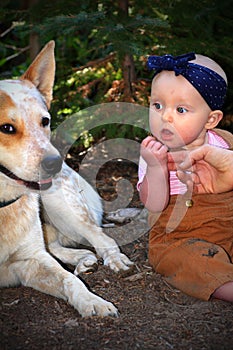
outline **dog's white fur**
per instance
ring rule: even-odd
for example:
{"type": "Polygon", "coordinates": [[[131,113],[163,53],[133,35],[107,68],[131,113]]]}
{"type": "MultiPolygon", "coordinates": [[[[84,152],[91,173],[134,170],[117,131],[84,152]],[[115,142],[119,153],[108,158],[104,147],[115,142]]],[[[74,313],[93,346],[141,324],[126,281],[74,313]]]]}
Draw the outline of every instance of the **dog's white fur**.
{"type": "Polygon", "coordinates": [[[48,111],[52,97],[55,70],[54,49],[54,42],[50,41],[44,48],[19,80],[4,80],[0,82],[0,165],[6,168],[18,178],[14,179],[7,174],[0,172],[0,203],[18,199],[12,203],[0,208],[0,286],[8,287],[22,284],[66,300],[84,316],[98,315],[103,316],[117,316],[117,310],[114,305],[91,293],[79,278],[64,269],[52,256],[53,255],[62,261],[76,266],[75,274],[92,269],[97,262],[96,255],[89,250],[79,249],[74,249],[77,244],[85,242],[94,247],[98,255],[103,258],[105,264],[115,271],[127,270],[132,263],[120,250],[114,240],[104,234],[100,226],[102,211],[101,202],[98,195],[86,181],[63,162],[61,173],[53,179],[53,185],[48,189],[40,193],[42,203],[45,209],[45,223],[42,229],[39,213],[39,194],[26,185],[32,182],[42,185],[50,182],[45,173],[40,172],[41,163],[46,156],[52,156],[59,157],[59,153],[50,142],[50,129],[47,123],[50,116],[48,111]]]}

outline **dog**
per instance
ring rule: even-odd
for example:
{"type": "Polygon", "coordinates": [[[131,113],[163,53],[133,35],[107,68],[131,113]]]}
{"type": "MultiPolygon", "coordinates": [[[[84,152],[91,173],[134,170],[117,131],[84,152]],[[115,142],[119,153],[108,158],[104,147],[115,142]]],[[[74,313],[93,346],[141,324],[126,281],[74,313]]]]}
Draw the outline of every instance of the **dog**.
{"type": "Polygon", "coordinates": [[[0,287],[16,286],[21,284],[68,301],[83,317],[96,315],[101,316],[118,316],[118,310],[113,304],[92,293],[85,285],[77,275],[95,268],[98,261],[96,256],[90,249],[75,249],[79,243],[87,242],[95,248],[96,254],[102,258],[105,264],[115,271],[128,270],[133,263],[122,253],[114,240],[106,235],[100,226],[102,211],[101,200],[93,188],[77,173],[68,167],[58,151],[52,144],[50,140],[50,124],[51,118],[48,111],[51,105],[55,73],[54,41],[50,41],[37,56],[23,75],[17,80],[1,80],[0,85],[0,287]],[[60,265],[59,261],[76,266],[73,274],[60,265]],[[42,202],[45,220],[41,223],[40,204],[42,202]]]}

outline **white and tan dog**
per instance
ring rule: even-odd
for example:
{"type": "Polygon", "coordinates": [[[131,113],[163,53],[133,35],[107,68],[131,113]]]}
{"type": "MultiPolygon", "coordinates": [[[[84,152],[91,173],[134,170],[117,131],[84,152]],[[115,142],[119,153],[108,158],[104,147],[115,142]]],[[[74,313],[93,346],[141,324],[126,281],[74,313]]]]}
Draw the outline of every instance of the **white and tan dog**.
{"type": "Polygon", "coordinates": [[[97,194],[87,182],[64,163],[58,151],[50,142],[50,115],[48,111],[51,102],[55,71],[54,48],[54,42],[50,41],[43,49],[20,79],[16,80],[4,80],[0,82],[0,287],[7,287],[22,284],[63,299],[68,301],[83,316],[117,316],[117,310],[113,304],[104,300],[90,292],[79,278],[62,268],[53,255],[62,261],[76,266],[75,274],[91,269],[96,265],[97,261],[96,255],[89,250],[82,250],[67,247],[75,247],[84,240],[94,247],[98,255],[103,258],[105,264],[115,271],[127,270],[132,264],[126,256],[122,254],[114,240],[105,235],[99,225],[102,211],[100,199],[97,194]],[[39,199],[40,195],[46,211],[43,232],[39,214],[39,199]],[[68,204],[64,203],[64,197],[68,204]]]}

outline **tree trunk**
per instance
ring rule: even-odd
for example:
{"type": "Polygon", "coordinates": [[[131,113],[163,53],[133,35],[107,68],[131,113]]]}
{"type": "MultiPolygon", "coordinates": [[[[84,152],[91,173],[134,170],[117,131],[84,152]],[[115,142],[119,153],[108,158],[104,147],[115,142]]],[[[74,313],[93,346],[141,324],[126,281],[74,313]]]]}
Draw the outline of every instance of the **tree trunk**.
{"type": "Polygon", "coordinates": [[[134,94],[133,84],[136,80],[135,68],[133,56],[129,54],[126,54],[124,57],[122,65],[123,74],[124,84],[124,96],[127,101],[129,101],[133,99],[133,92],[134,94]]]}
{"type": "Polygon", "coordinates": [[[39,52],[40,50],[39,37],[37,33],[33,32],[33,29],[30,33],[29,41],[30,49],[30,60],[33,61],[36,56],[39,52]]]}
{"type": "MultiPolygon", "coordinates": [[[[40,49],[39,39],[39,35],[33,31],[33,28],[34,20],[31,15],[30,21],[31,27],[31,29],[29,39],[29,44],[30,48],[29,50],[30,60],[32,61],[36,56],[39,53],[40,49]]],[[[21,8],[25,10],[25,9],[30,11],[31,8],[38,3],[38,0],[21,0],[21,8]]]]}
{"type": "MultiPolygon", "coordinates": [[[[122,68],[124,83],[124,100],[132,102],[133,98],[133,84],[136,80],[136,77],[135,68],[133,56],[129,53],[125,53],[124,57],[121,64],[122,68]]],[[[129,4],[128,0],[118,0],[119,9],[119,13],[124,19],[125,17],[126,21],[129,14],[128,12],[129,4]]]]}

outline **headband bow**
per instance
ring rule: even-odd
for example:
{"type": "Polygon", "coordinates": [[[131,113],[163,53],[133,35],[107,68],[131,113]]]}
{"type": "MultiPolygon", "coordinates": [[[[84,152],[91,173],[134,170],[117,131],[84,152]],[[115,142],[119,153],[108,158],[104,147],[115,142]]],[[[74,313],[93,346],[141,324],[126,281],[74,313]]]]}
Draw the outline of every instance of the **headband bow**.
{"type": "Polygon", "coordinates": [[[189,61],[195,59],[195,54],[193,53],[190,53],[182,55],[175,57],[171,56],[173,55],[155,56],[151,56],[148,58],[148,62],[147,62],[149,70],[156,70],[156,74],[157,74],[163,70],[165,70],[174,71],[176,75],[183,74],[184,74],[186,70],[189,66],[189,61]]]}
{"type": "Polygon", "coordinates": [[[195,53],[191,52],[186,54],[175,57],[171,55],[157,56],[149,56],[147,63],[149,70],[155,70],[154,76],[164,70],[174,71],[176,76],[181,75],[188,80],[201,95],[212,110],[221,109],[224,103],[225,98],[227,89],[227,85],[225,80],[216,72],[204,66],[190,62],[195,59],[195,53]]]}

